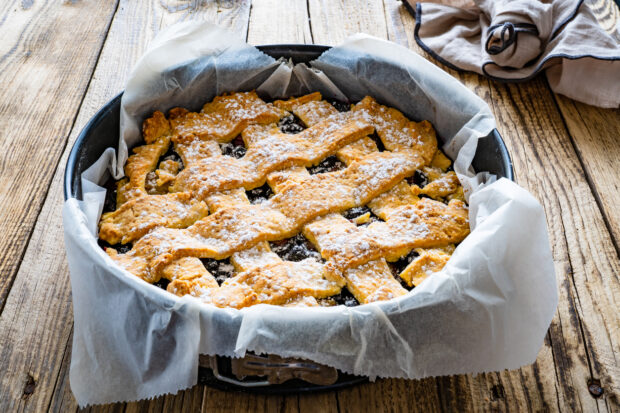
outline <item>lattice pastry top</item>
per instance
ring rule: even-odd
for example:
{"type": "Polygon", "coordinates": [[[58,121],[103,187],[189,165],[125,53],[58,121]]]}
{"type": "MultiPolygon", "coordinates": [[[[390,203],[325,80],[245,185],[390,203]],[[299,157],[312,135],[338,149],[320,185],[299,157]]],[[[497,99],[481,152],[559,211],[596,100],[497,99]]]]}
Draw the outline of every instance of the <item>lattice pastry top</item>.
{"type": "Polygon", "coordinates": [[[98,234],[110,257],[130,272],[177,295],[190,294],[216,306],[240,308],[260,303],[303,306],[367,303],[399,296],[445,265],[456,245],[469,234],[468,212],[459,181],[450,168],[451,162],[437,147],[435,132],[428,121],[411,122],[400,111],[380,105],[371,96],[354,105],[324,101],[319,93],[271,103],[264,102],[253,92],[218,96],[197,114],[181,108],[172,109],[167,118],[159,111],[142,124],[145,144],[134,149],[125,166],[126,177],[116,184],[116,207],[102,215],[98,234]]]}

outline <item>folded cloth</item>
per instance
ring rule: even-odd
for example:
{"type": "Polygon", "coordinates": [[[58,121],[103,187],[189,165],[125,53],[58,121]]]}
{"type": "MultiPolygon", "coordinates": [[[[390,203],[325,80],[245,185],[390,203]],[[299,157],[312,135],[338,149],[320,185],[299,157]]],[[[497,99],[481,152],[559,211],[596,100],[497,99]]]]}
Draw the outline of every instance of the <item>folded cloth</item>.
{"type": "Polygon", "coordinates": [[[597,106],[614,108],[620,106],[620,10],[613,0],[472,0],[442,0],[443,4],[431,3],[417,3],[412,0],[402,0],[416,17],[415,38],[420,46],[439,61],[454,69],[472,71],[500,81],[519,82],[528,80],[544,70],[552,89],[556,92],[582,102],[597,106]]]}

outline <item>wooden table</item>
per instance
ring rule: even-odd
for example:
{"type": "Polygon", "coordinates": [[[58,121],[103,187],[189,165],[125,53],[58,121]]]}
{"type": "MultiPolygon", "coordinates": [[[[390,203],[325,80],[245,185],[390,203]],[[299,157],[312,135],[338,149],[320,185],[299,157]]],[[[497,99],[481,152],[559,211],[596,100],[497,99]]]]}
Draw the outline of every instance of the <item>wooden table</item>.
{"type": "MultiPolygon", "coordinates": [[[[69,278],[64,251],[61,216],[63,171],[68,152],[81,129],[96,110],[121,90],[131,69],[157,31],[177,21],[199,19],[215,22],[246,38],[252,44],[289,43],[337,44],[351,33],[364,32],[399,43],[420,52],[413,38],[414,21],[398,0],[334,1],[310,0],[201,1],[169,0],[65,1],[17,0],[0,2],[0,189],[0,411],[72,411],[78,408],[69,388],[68,371],[70,362],[73,319],[69,278]]],[[[336,392],[311,395],[267,396],[227,393],[201,386],[150,401],[93,407],[94,411],[231,411],[460,411],[471,410],[528,411],[620,411],[620,211],[620,111],[590,107],[551,93],[544,76],[522,85],[498,84],[477,75],[450,72],[486,101],[493,110],[513,160],[518,183],[533,193],[545,207],[558,282],[559,306],[536,362],[518,370],[417,380],[382,380],[336,392]]]]}

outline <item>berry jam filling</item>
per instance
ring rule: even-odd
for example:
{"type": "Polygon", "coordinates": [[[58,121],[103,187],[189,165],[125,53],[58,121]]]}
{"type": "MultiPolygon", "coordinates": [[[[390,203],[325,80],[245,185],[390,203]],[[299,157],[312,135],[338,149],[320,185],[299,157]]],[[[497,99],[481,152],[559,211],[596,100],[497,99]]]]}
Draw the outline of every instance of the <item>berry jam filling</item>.
{"type": "Polygon", "coordinates": [[[286,261],[293,261],[297,262],[311,257],[317,261],[321,261],[321,257],[318,251],[314,247],[302,234],[299,234],[294,237],[278,241],[270,242],[270,246],[273,252],[275,252],[281,258],[286,261]]]}
{"type": "Polygon", "coordinates": [[[246,192],[247,197],[252,204],[257,204],[261,203],[265,201],[273,195],[273,191],[268,184],[264,184],[263,186],[247,191],[246,192]]]}
{"type": "Polygon", "coordinates": [[[115,250],[120,254],[124,254],[130,251],[132,247],[132,244],[116,244],[112,245],[107,242],[100,239],[97,240],[99,246],[105,251],[106,249],[111,248],[115,250]]]}
{"type": "Polygon", "coordinates": [[[372,214],[371,210],[366,206],[362,206],[358,207],[355,207],[348,210],[343,213],[344,217],[350,220],[354,219],[367,213],[371,213],[372,214]]]}
{"type": "Polygon", "coordinates": [[[278,128],[284,133],[291,134],[296,134],[302,131],[306,128],[303,122],[298,117],[293,114],[289,114],[291,115],[286,116],[280,120],[278,124],[278,128]]]}
{"type": "Polygon", "coordinates": [[[338,160],[336,156],[329,156],[317,165],[307,168],[310,174],[315,174],[331,172],[343,169],[345,168],[345,164],[338,160]]]}
{"type": "Polygon", "coordinates": [[[154,285],[163,289],[166,290],[168,285],[170,282],[170,280],[163,278],[161,278],[158,282],[154,283],[154,285]]]}
{"type": "Polygon", "coordinates": [[[233,157],[238,159],[243,157],[246,153],[246,149],[242,138],[239,136],[230,142],[222,144],[220,145],[223,155],[233,157]]]}
{"type": "Polygon", "coordinates": [[[346,112],[350,111],[351,105],[350,107],[350,103],[345,102],[337,100],[332,100],[328,102],[333,106],[340,112],[346,112]]]}
{"type": "Polygon", "coordinates": [[[375,142],[375,143],[377,147],[378,151],[383,152],[381,151],[385,151],[385,147],[382,141],[379,136],[376,132],[372,132],[374,133],[368,136],[375,142]]]}
{"type": "Polygon", "coordinates": [[[380,218],[373,213],[367,206],[363,206],[359,207],[355,207],[348,210],[343,213],[343,216],[359,226],[366,226],[373,222],[380,220],[380,218]],[[365,222],[356,222],[356,218],[358,218],[368,213],[370,218],[365,222]]]}
{"type": "Polygon", "coordinates": [[[234,266],[231,264],[229,259],[218,260],[207,258],[205,259],[200,259],[204,266],[213,276],[220,285],[227,279],[233,276],[234,270],[234,266]]]}
{"type": "Polygon", "coordinates": [[[400,280],[399,274],[416,258],[419,254],[413,250],[406,255],[394,262],[387,262],[395,278],[400,280]]]}
{"type": "Polygon", "coordinates": [[[335,301],[336,305],[344,305],[348,307],[351,307],[359,305],[359,303],[355,298],[346,288],[342,288],[340,294],[329,297],[335,301]]]}
{"type": "Polygon", "coordinates": [[[422,188],[428,184],[429,182],[427,175],[423,172],[419,170],[416,170],[413,176],[407,178],[407,182],[411,185],[416,185],[422,188]]]}

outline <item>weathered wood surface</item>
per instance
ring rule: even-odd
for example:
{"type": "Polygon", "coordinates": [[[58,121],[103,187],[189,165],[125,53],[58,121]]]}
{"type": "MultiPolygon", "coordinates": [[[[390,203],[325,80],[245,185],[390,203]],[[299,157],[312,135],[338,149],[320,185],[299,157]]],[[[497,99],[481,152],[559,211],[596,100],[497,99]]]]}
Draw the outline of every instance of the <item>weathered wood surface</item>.
{"type": "MultiPolygon", "coordinates": [[[[313,395],[265,396],[229,393],[199,386],[179,394],[135,403],[123,403],[89,408],[96,411],[402,411],[618,411],[620,407],[620,267],[618,248],[620,213],[614,207],[618,200],[618,176],[620,116],[617,112],[589,107],[552,94],[543,78],[524,85],[500,85],[475,75],[450,72],[490,104],[512,156],[518,182],[532,192],[545,206],[559,285],[560,306],[535,364],[514,371],[413,380],[382,380],[344,390],[313,395]],[[597,399],[587,390],[590,379],[599,382],[605,393],[597,399]]],[[[62,117],[47,118],[40,112],[19,111],[21,118],[8,117],[15,106],[4,88],[0,91],[0,127],[30,116],[9,142],[0,131],[1,141],[22,144],[21,151],[0,155],[0,174],[13,173],[6,169],[16,161],[48,170],[47,181],[34,174],[10,175],[16,187],[29,188],[34,197],[30,212],[6,202],[11,208],[9,224],[0,223],[0,258],[0,333],[0,411],[77,411],[68,378],[72,324],[69,279],[63,248],[60,210],[62,203],[62,175],[69,148],[84,124],[100,106],[121,90],[129,71],[159,29],[179,20],[204,19],[228,27],[253,44],[286,43],[336,44],[352,33],[363,31],[419,51],[413,38],[414,21],[398,0],[377,0],[336,2],[315,0],[282,2],[271,0],[202,2],[155,0],[125,1],[97,7],[93,14],[83,14],[90,25],[89,43],[57,53],[81,53],[83,68],[63,77],[47,75],[37,91],[37,109],[64,102],[62,117]],[[34,139],[51,121],[56,127],[39,149],[51,155],[32,154],[34,139]],[[21,237],[6,236],[5,225],[9,231],[20,231],[21,237]],[[105,15],[109,24],[97,23],[95,17],[105,15]]],[[[36,0],[0,8],[0,16],[20,16],[8,25],[0,20],[0,33],[28,32],[30,37],[64,38],[67,34],[48,22],[66,18],[62,4],[39,5],[36,0]],[[47,16],[18,14],[22,4],[32,4],[31,10],[46,10],[47,16]]],[[[29,60],[17,59],[10,65],[23,71],[11,74],[10,81],[22,86],[28,82],[25,75],[35,69],[24,66],[29,60]]],[[[15,56],[3,45],[23,43],[0,36],[0,56],[15,56]]],[[[9,66],[0,58],[0,69],[9,66]]],[[[65,64],[56,60],[49,67],[65,64]]]]}
{"type": "Polygon", "coordinates": [[[72,319],[68,270],[62,249],[63,242],[61,213],[62,201],[62,184],[64,165],[73,142],[90,117],[104,104],[121,90],[130,71],[148,43],[160,28],[184,18],[205,19],[227,25],[230,29],[246,32],[250,6],[249,2],[239,2],[235,8],[222,8],[215,4],[195,10],[191,9],[171,14],[157,2],[121,1],[111,24],[105,45],[93,53],[101,54],[94,75],[87,73],[83,76],[92,77],[82,104],[73,110],[72,118],[76,118],[73,128],[68,128],[56,144],[61,151],[69,138],[62,159],[54,165],[56,169],[43,206],[18,272],[0,320],[0,411],[40,411],[48,409],[73,410],[77,408],[68,385],[68,363],[70,353],[65,351],[70,344],[72,319]],[[33,381],[33,387],[24,393],[29,380],[33,381]]]}
{"type": "Polygon", "coordinates": [[[13,0],[0,2],[0,115],[0,139],[3,149],[0,165],[0,263],[0,311],[4,305],[45,196],[49,188],[50,181],[66,142],[66,137],[71,127],[98,58],[98,54],[116,7],[115,2],[109,1],[99,5],[92,2],[67,3],[13,0]]]}
{"type": "Polygon", "coordinates": [[[591,181],[591,185],[594,195],[602,210],[605,221],[615,243],[616,248],[620,253],[620,214],[618,210],[620,203],[620,128],[619,124],[620,114],[620,109],[602,109],[577,102],[560,95],[556,95],[556,100],[572,139],[578,156],[585,171],[587,179],[591,181]]]}

